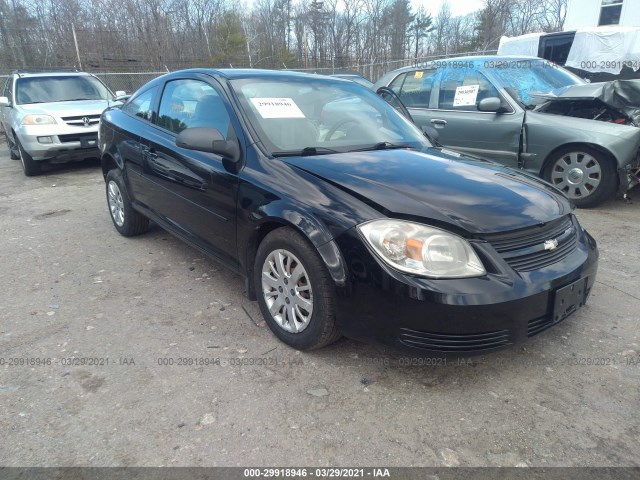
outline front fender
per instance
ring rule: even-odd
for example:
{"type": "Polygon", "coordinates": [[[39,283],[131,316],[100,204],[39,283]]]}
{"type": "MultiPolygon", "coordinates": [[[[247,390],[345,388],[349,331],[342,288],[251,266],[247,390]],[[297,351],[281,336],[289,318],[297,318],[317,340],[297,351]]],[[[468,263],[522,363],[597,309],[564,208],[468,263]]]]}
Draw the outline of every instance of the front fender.
{"type": "Polygon", "coordinates": [[[610,154],[616,161],[618,169],[623,168],[635,161],[640,144],[640,128],[592,120],[529,111],[526,116],[527,148],[526,152],[536,155],[524,168],[537,175],[541,174],[544,168],[546,160],[553,151],[567,144],[584,144],[591,145],[610,154]]]}
{"type": "Polygon", "coordinates": [[[244,274],[250,279],[253,273],[253,265],[258,247],[263,238],[271,231],[280,227],[290,227],[298,232],[314,246],[321,257],[337,288],[345,287],[347,283],[347,271],[344,260],[337,245],[333,240],[337,234],[349,229],[346,225],[340,229],[327,224],[327,219],[303,204],[279,199],[259,206],[251,211],[244,210],[239,212],[238,232],[238,244],[240,263],[244,274]]]}

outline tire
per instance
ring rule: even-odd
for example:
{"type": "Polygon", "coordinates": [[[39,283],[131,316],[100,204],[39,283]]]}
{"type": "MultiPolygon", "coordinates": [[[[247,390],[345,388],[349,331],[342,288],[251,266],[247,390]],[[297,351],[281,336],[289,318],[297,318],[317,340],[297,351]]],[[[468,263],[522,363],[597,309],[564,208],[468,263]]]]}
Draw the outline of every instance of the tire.
{"type": "Polygon", "coordinates": [[[41,174],[41,163],[34,161],[32,157],[26,152],[20,143],[18,139],[16,139],[16,144],[18,148],[19,155],[25,176],[35,176],[41,174]]]}
{"type": "Polygon", "coordinates": [[[586,146],[575,146],[561,149],[553,153],[543,175],[545,179],[564,193],[580,208],[589,208],[594,207],[614,196],[617,188],[617,174],[614,161],[605,154],[593,148],[586,146]]]}
{"type": "Polygon", "coordinates": [[[117,231],[122,235],[127,237],[141,234],[149,231],[149,219],[135,210],[134,210],[120,170],[114,169],[108,172],[106,178],[106,195],[111,219],[117,231]]]}
{"type": "Polygon", "coordinates": [[[299,234],[291,228],[285,227],[270,232],[261,242],[256,255],[253,273],[254,285],[260,308],[268,326],[281,341],[298,350],[312,350],[331,344],[341,337],[335,318],[335,288],[330,275],[317,251],[299,234]]]}
{"type": "Polygon", "coordinates": [[[5,136],[7,145],[9,149],[10,154],[10,158],[13,160],[19,160],[20,156],[18,148],[16,144],[11,140],[6,132],[5,131],[5,136]]]}

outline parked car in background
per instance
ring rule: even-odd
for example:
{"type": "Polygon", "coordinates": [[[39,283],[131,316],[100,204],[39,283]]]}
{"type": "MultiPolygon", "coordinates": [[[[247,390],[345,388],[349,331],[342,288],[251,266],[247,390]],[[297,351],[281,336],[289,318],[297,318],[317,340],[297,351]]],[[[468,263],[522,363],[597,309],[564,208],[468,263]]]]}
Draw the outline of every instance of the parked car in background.
{"type": "Polygon", "coordinates": [[[15,71],[8,78],[0,98],[0,115],[12,159],[21,159],[24,175],[31,176],[40,173],[42,162],[64,163],[98,156],[97,141],[98,123],[102,111],[118,102],[118,95],[124,95],[124,91],[113,93],[99,78],[91,74],[82,72],[37,72],[15,71]]]}
{"type": "Polygon", "coordinates": [[[433,148],[422,132],[372,91],[357,84],[333,78],[289,72],[194,69],[164,75],[143,86],[120,108],[107,109],[102,115],[99,139],[108,210],[116,230],[126,237],[147,231],[149,219],[244,276],[248,298],[256,299],[268,326],[280,340],[299,350],[325,346],[343,335],[423,352],[455,355],[490,351],[522,341],[557,324],[583,306],[595,281],[598,254],[595,242],[581,227],[572,212],[570,202],[557,190],[533,176],[497,164],[433,148]],[[349,118],[338,104],[365,106],[376,113],[349,118]]]}
{"type": "MultiPolygon", "coordinates": [[[[627,105],[603,103],[601,92],[591,84],[589,98],[583,86],[587,83],[573,74],[547,61],[534,57],[487,56],[453,58],[429,63],[419,67],[407,67],[386,73],[373,88],[389,87],[405,105],[418,126],[434,126],[439,134],[439,140],[443,145],[500,162],[514,168],[524,169],[547,180],[564,193],[580,207],[593,207],[612,197],[616,191],[625,192],[637,183],[640,166],[640,130],[634,118],[634,107],[640,99],[629,98],[627,105]],[[570,103],[559,103],[572,99],[571,88],[579,89],[583,108],[570,108],[570,103]]],[[[634,83],[623,88],[632,96],[637,89],[634,83]]]]}
{"type": "Polygon", "coordinates": [[[359,84],[368,88],[373,88],[374,83],[369,80],[361,75],[353,74],[333,74],[332,77],[340,78],[353,81],[359,84]]]}

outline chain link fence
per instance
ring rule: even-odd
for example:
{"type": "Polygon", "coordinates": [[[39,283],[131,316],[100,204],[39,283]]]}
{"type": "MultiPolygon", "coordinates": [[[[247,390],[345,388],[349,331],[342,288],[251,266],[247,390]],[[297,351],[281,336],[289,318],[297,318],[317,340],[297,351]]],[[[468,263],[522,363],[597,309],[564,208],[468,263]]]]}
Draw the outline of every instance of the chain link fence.
{"type": "MultiPolygon", "coordinates": [[[[284,70],[289,70],[330,75],[340,73],[358,74],[375,82],[386,72],[405,66],[411,66],[453,57],[475,55],[495,55],[497,50],[485,50],[481,51],[454,53],[396,60],[385,60],[363,64],[357,63],[346,65],[334,65],[326,61],[323,66],[310,66],[306,68],[283,68],[287,65],[254,65],[261,68],[267,67],[284,70]]],[[[98,71],[90,68],[86,70],[100,78],[113,91],[124,91],[130,94],[152,79],[169,72],[169,67],[164,71],[155,71],[149,68],[145,71],[144,67],[138,66],[137,71],[132,72],[114,71],[98,71]]],[[[8,75],[0,75],[0,89],[4,86],[8,75]]],[[[56,71],[51,67],[44,70],[35,67],[34,71],[56,71]]],[[[244,64],[232,64],[228,66],[247,68],[244,64]]],[[[68,67],[60,70],[70,71],[68,67]]],[[[24,71],[30,71],[26,67],[24,71]]],[[[203,63],[201,66],[208,66],[203,63]]]]}
{"type": "Polygon", "coordinates": [[[337,73],[356,73],[375,82],[383,75],[388,72],[402,67],[419,65],[448,58],[469,56],[476,55],[495,55],[498,50],[482,50],[480,51],[451,53],[449,54],[425,56],[416,58],[411,58],[396,60],[387,60],[365,64],[357,64],[347,67],[339,67],[331,66],[311,68],[297,68],[291,70],[329,75],[337,73]]]}

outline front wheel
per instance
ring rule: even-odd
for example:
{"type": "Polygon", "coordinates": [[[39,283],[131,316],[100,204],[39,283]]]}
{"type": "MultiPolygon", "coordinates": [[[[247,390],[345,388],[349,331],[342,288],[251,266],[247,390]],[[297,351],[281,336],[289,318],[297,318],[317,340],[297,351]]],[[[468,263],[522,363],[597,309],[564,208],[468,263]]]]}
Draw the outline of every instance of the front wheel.
{"type": "Polygon", "coordinates": [[[114,225],[118,232],[124,236],[133,236],[141,234],[149,230],[149,219],[136,211],[132,205],[121,173],[117,168],[109,171],[106,177],[106,194],[110,215],[114,225]]]}
{"type": "Polygon", "coordinates": [[[319,348],[334,342],[340,337],[335,318],[335,289],[331,277],[317,251],[299,234],[291,228],[280,228],[268,234],[258,248],[254,269],[254,284],[260,308],[268,326],[278,338],[288,345],[299,350],[309,350],[319,348]]]}
{"type": "Polygon", "coordinates": [[[613,161],[604,154],[590,147],[583,146],[564,148],[555,153],[544,172],[544,178],[553,185],[567,195],[578,207],[587,208],[599,205],[613,196],[617,187],[616,169],[613,161]]]}
{"type": "Polygon", "coordinates": [[[10,154],[10,158],[13,160],[18,160],[20,159],[20,155],[19,150],[16,144],[11,140],[6,132],[5,131],[5,136],[6,140],[9,150],[10,154]]]}
{"type": "Polygon", "coordinates": [[[16,143],[18,150],[19,156],[25,176],[33,176],[37,175],[41,173],[41,163],[35,161],[24,149],[17,138],[16,143]]]}

